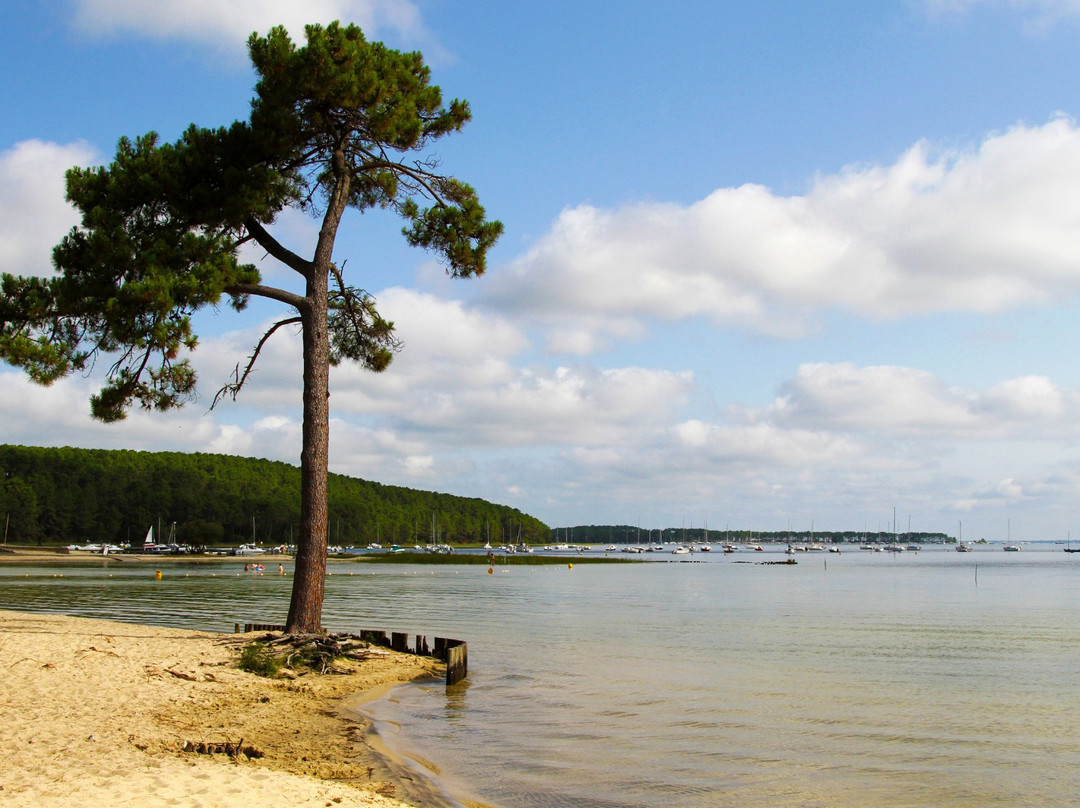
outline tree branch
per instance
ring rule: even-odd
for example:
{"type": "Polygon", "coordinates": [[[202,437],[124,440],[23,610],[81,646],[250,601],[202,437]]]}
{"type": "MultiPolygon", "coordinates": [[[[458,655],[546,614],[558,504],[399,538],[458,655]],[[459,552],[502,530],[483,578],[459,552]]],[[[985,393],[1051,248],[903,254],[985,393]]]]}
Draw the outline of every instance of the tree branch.
{"type": "Polygon", "coordinates": [[[277,288],[258,284],[239,283],[230,287],[225,291],[234,295],[250,295],[272,299],[289,305],[300,311],[305,302],[306,298],[300,295],[277,288]]]}
{"type": "Polygon", "coordinates": [[[225,385],[215,394],[210,410],[214,409],[225,396],[230,396],[234,401],[251,373],[264,345],[275,332],[280,328],[287,325],[301,323],[301,317],[294,317],[277,322],[267,330],[260,339],[241,375],[238,363],[234,371],[235,381],[225,385]]]}
{"type": "Polygon", "coordinates": [[[273,257],[293,269],[307,279],[312,271],[312,263],[289,250],[282,245],[253,217],[249,217],[245,222],[245,226],[253,238],[273,257]]]}

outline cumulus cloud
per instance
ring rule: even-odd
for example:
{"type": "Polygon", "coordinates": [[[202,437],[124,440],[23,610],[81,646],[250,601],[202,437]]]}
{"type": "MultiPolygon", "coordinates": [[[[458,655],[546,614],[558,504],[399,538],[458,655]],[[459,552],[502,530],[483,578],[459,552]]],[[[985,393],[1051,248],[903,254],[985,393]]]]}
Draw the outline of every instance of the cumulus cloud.
{"type": "Polygon", "coordinates": [[[690,374],[634,368],[598,369],[587,365],[551,368],[521,362],[532,346],[524,334],[506,318],[470,309],[460,303],[397,287],[377,296],[381,312],[393,321],[405,346],[387,373],[375,375],[349,365],[334,370],[334,405],[338,412],[374,415],[396,424],[398,429],[444,445],[466,444],[476,447],[523,445],[555,445],[568,442],[593,445],[609,440],[624,440],[630,432],[658,426],[682,401],[693,382],[690,374]]]}
{"type": "Polygon", "coordinates": [[[19,275],[52,275],[51,250],[73,226],[79,223],[78,213],[65,199],[65,171],[75,165],[88,166],[101,159],[90,145],[82,142],[64,145],[28,139],[0,153],[0,243],[0,269],[19,275]]]}
{"type": "Polygon", "coordinates": [[[891,165],[859,165],[816,178],[804,196],[780,196],[759,185],[722,188],[691,205],[641,203],[610,211],[584,206],[564,211],[547,234],[487,287],[487,300],[496,307],[530,314],[549,324],[563,321],[592,331],[594,342],[631,333],[626,323],[706,317],[718,324],[781,334],[802,334],[824,311],[841,310],[866,318],[890,318],[953,311],[993,312],[1078,294],[1080,290],[1080,151],[1080,128],[1070,119],[1058,117],[1041,126],[1017,125],[965,150],[939,150],[924,142],[915,144],[891,165]]]}
{"type": "Polygon", "coordinates": [[[817,428],[832,431],[891,433],[898,436],[947,437],[951,440],[1060,437],[1064,431],[1074,432],[1073,424],[1079,414],[1076,394],[1064,391],[1046,377],[1033,375],[1007,380],[980,392],[951,387],[931,373],[913,368],[889,366],[858,367],[851,363],[806,363],[799,368],[794,378],[783,383],[776,401],[762,411],[747,411],[746,418],[796,428],[817,428]]]}
{"type": "MultiPolygon", "coordinates": [[[[119,424],[106,424],[90,419],[89,398],[101,388],[102,379],[76,376],[63,379],[46,388],[33,384],[20,371],[0,369],[0,412],[4,413],[3,442],[13,444],[149,450],[158,451],[216,451],[213,447],[228,445],[228,435],[238,436],[242,430],[207,415],[205,409],[194,406],[166,413],[152,413],[136,408],[119,424]]],[[[243,441],[244,448],[251,448],[251,441],[243,441]]]]}
{"type": "Polygon", "coordinates": [[[928,372],[912,368],[883,366],[858,367],[851,363],[806,363],[799,368],[795,377],[781,384],[781,394],[767,411],[769,419],[783,424],[853,430],[888,430],[933,432],[971,429],[976,419],[971,411],[971,399],[958,391],[948,389],[943,382],[928,372]]]}
{"type": "Polygon", "coordinates": [[[303,38],[305,24],[328,23],[335,20],[357,24],[367,32],[374,34],[386,31],[415,36],[423,31],[418,7],[408,0],[310,0],[300,3],[289,0],[248,0],[242,3],[231,3],[214,0],[159,0],[149,3],[138,0],[75,0],[74,26],[87,34],[100,35],[116,32],[133,33],[160,39],[180,39],[207,43],[226,51],[243,52],[247,38],[254,31],[264,33],[274,26],[285,25],[294,40],[303,38]]]}

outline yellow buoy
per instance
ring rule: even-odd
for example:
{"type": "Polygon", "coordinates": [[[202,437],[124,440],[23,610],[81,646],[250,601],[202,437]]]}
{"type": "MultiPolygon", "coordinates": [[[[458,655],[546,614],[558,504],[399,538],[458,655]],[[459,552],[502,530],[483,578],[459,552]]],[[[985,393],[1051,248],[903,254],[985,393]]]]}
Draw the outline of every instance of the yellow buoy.
{"type": "Polygon", "coordinates": [[[157,579],[161,579],[162,577],[162,573],[160,570],[156,570],[158,571],[155,571],[155,578],[157,579]]]}
{"type": "Polygon", "coordinates": [[[493,568],[489,567],[488,571],[488,574],[493,574],[493,568]]]}
{"type": "Polygon", "coordinates": [[[573,569],[573,564],[571,563],[569,564],[568,565],[568,569],[573,569]]]}

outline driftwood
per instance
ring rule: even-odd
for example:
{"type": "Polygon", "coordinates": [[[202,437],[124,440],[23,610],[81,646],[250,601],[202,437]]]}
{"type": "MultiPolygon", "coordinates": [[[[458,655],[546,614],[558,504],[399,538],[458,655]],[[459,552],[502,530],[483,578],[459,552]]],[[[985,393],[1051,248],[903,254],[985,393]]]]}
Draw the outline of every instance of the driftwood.
{"type": "Polygon", "coordinates": [[[333,663],[340,659],[350,659],[356,661],[362,661],[374,655],[385,653],[372,648],[371,644],[355,634],[343,633],[331,634],[287,635],[267,634],[259,640],[269,648],[280,649],[284,654],[283,658],[286,668],[309,670],[324,674],[350,674],[352,671],[335,667],[333,663]]]}

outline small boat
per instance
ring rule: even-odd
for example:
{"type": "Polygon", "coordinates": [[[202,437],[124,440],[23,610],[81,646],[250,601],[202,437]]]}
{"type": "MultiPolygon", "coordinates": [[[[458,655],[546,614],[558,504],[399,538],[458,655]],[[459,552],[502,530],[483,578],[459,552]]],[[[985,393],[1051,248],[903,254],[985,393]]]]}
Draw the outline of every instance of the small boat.
{"type": "Polygon", "coordinates": [[[236,556],[264,555],[268,552],[266,549],[258,547],[255,543],[246,543],[238,546],[232,553],[236,556]]]}
{"type": "Polygon", "coordinates": [[[682,546],[675,547],[671,552],[673,554],[683,555],[684,554],[690,554],[691,551],[688,547],[680,545],[682,546]]]}
{"type": "Polygon", "coordinates": [[[1022,548],[1018,545],[1005,545],[1002,549],[1006,552],[1019,552],[1022,548]]]}

